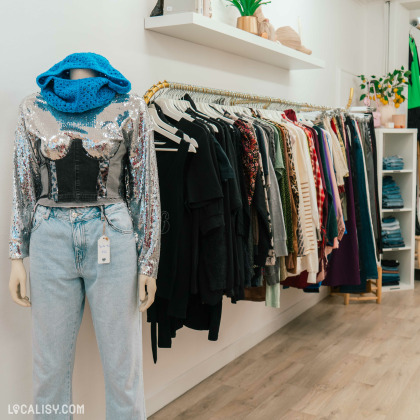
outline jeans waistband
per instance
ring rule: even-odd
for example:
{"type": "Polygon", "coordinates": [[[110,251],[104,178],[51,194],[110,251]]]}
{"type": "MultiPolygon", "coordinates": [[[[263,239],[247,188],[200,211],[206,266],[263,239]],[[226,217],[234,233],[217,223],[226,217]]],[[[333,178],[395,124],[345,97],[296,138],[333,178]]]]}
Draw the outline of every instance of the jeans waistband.
{"type": "Polygon", "coordinates": [[[81,207],[63,207],[45,206],[37,203],[34,209],[34,213],[37,211],[45,218],[53,217],[69,221],[83,221],[101,217],[102,211],[103,209],[105,216],[127,208],[127,204],[124,202],[120,202],[104,205],[81,207]]]}

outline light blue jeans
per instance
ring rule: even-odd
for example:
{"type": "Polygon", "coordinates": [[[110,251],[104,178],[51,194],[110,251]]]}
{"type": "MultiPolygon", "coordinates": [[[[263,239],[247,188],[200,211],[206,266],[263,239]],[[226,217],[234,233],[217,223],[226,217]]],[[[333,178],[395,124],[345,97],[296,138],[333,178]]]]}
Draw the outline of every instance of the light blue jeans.
{"type": "MultiPolygon", "coordinates": [[[[130,215],[126,203],[117,203],[100,207],[77,207],[73,208],[37,206],[32,220],[30,246],[30,285],[32,308],[33,372],[34,404],[72,404],[72,377],[75,355],[75,345],[84,310],[85,294],[88,298],[105,378],[106,420],[146,420],[143,383],[141,313],[138,309],[137,262],[136,240],[130,215]],[[110,240],[111,255],[109,264],[98,264],[98,240],[103,234],[103,220],[106,220],[106,234],[110,240]]],[[[69,414],[37,414],[36,419],[70,420],[74,417],[69,414]]],[[[85,412],[86,419],[92,418],[85,412]]]]}

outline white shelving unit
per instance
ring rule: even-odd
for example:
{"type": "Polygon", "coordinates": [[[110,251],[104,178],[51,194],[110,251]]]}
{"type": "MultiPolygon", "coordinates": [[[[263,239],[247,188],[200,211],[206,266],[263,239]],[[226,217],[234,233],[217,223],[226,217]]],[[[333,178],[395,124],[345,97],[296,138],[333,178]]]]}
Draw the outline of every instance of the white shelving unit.
{"type": "Polygon", "coordinates": [[[276,66],[287,70],[310,69],[318,69],[325,68],[325,62],[315,57],[252,34],[237,28],[196,13],[180,13],[176,14],[145,18],[145,29],[187,41],[213,48],[276,66]]]}
{"type": "Polygon", "coordinates": [[[393,215],[399,220],[402,234],[405,244],[404,248],[383,249],[382,259],[397,259],[400,263],[400,286],[383,286],[383,291],[402,290],[414,289],[414,265],[415,243],[415,224],[416,190],[417,146],[417,129],[388,129],[380,128],[375,130],[377,143],[379,199],[381,214],[381,218],[393,215]],[[398,209],[382,209],[382,187],[383,177],[390,174],[400,188],[404,204],[404,208],[398,209]],[[399,155],[403,157],[404,161],[404,169],[399,171],[397,170],[382,170],[383,157],[393,156],[391,155],[399,155]]]}

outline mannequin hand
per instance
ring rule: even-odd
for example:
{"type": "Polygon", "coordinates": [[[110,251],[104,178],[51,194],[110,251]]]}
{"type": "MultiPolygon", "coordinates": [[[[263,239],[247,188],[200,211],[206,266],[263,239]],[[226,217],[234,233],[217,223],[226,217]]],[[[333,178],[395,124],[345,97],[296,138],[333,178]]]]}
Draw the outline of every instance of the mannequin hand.
{"type": "Polygon", "coordinates": [[[22,259],[12,259],[12,264],[10,277],[9,284],[9,290],[12,297],[13,301],[22,306],[27,307],[31,306],[29,299],[26,295],[26,279],[27,277],[25,268],[22,259]]]}
{"type": "Polygon", "coordinates": [[[154,302],[157,287],[156,286],[156,279],[143,275],[139,275],[139,293],[140,301],[142,302],[138,309],[142,312],[146,311],[154,302]],[[147,294],[146,291],[146,285],[147,287],[147,294]]]}

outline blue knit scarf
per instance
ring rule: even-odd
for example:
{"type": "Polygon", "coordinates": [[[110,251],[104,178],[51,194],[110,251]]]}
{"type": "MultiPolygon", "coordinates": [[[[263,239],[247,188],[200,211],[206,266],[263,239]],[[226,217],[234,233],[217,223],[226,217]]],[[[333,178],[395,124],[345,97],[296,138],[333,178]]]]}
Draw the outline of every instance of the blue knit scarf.
{"type": "Polygon", "coordinates": [[[36,81],[41,90],[42,95],[48,104],[58,110],[63,112],[74,113],[80,113],[92,109],[106,105],[111,102],[117,93],[128,93],[131,88],[131,84],[120,72],[113,68],[107,59],[100,55],[93,53],[75,53],[68,56],[45,72],[36,77],[36,81]],[[85,69],[91,69],[96,71],[98,77],[92,77],[74,80],[69,79],[69,70],[78,68],[85,69]]]}

